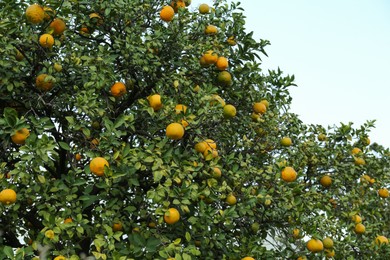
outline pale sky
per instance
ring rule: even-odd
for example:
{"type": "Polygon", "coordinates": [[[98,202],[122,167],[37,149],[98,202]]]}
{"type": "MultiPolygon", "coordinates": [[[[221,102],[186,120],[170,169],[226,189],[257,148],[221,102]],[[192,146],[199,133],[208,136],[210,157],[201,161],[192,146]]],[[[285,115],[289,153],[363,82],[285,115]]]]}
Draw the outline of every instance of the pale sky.
{"type": "MultiPolygon", "coordinates": [[[[366,121],[376,119],[376,127],[370,134],[370,140],[390,148],[390,109],[388,104],[390,100],[390,1],[384,0],[324,0],[320,1],[304,0],[241,0],[241,5],[245,10],[247,32],[254,31],[254,39],[268,39],[272,44],[265,49],[269,57],[262,57],[264,70],[281,68],[286,74],[295,74],[297,87],[289,88],[293,99],[291,111],[299,115],[304,123],[320,124],[324,126],[352,122],[356,128],[366,121]]],[[[212,5],[213,1],[207,0],[193,0],[190,8],[195,9],[203,2],[212,5]]]]}

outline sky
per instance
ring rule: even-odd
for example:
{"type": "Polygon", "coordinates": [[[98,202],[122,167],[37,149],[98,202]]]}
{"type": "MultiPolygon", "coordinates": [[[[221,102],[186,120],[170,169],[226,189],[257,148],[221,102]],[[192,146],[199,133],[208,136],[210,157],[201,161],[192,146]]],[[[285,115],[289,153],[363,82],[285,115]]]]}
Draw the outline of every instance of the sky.
{"type": "MultiPolygon", "coordinates": [[[[245,11],[247,32],[254,31],[254,39],[268,39],[272,44],[266,47],[267,57],[262,57],[264,71],[280,68],[286,74],[294,74],[298,87],[289,88],[292,98],[291,112],[296,113],[305,124],[320,124],[324,126],[353,122],[355,129],[368,120],[376,120],[375,126],[370,135],[371,141],[390,147],[390,68],[390,1],[384,0],[316,0],[241,0],[241,6],[245,11]]],[[[202,2],[212,5],[213,1],[209,0],[193,0],[190,8],[197,8],[202,2]]]]}

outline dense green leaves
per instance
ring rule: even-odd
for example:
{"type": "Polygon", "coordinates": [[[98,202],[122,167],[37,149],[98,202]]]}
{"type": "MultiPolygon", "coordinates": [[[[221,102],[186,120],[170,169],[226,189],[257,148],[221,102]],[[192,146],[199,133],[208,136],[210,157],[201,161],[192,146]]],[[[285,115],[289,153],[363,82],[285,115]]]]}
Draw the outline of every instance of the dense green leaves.
{"type": "Polygon", "coordinates": [[[179,9],[172,22],[166,23],[158,17],[162,6],[172,2],[131,0],[113,1],[41,1],[48,16],[41,24],[34,25],[28,22],[24,13],[31,1],[0,1],[0,106],[0,187],[14,189],[17,193],[16,204],[0,205],[0,259],[30,259],[39,256],[50,259],[62,255],[71,260],[93,255],[96,259],[238,259],[248,256],[258,259],[295,259],[302,255],[315,260],[325,257],[326,252],[312,254],[306,248],[306,241],[313,236],[319,239],[332,236],[337,259],[385,258],[390,252],[389,246],[372,243],[378,234],[390,237],[388,199],[377,195],[378,188],[389,188],[390,150],[367,140],[374,121],[355,128],[352,123],[329,127],[304,124],[298,116],[289,112],[291,99],[289,88],[295,85],[293,75],[285,75],[282,70],[262,72],[261,60],[265,58],[268,40],[256,40],[245,29],[245,18],[238,3],[216,2],[208,15],[199,15],[196,5],[179,9]],[[232,81],[218,81],[219,70],[213,65],[202,66],[199,59],[209,49],[228,59],[232,81]],[[63,19],[68,27],[63,34],[56,37],[53,49],[43,49],[38,42],[39,35],[46,33],[53,18],[63,19]],[[172,122],[187,123],[183,139],[173,140],[166,138],[166,126],[172,122]],[[109,163],[101,177],[92,174],[89,164],[93,157],[104,157],[109,163]],[[45,72],[55,81],[53,89],[47,92],[36,89],[36,77],[45,72]],[[194,145],[207,139],[214,139],[218,156],[196,151],[194,145]],[[296,181],[288,183],[281,180],[281,172],[286,165],[292,167],[299,173],[296,181]],[[180,212],[180,221],[172,225],[165,223],[164,217],[168,209],[174,207],[180,212]],[[357,214],[362,216],[366,231],[362,236],[353,232],[355,224],[350,218],[357,214]],[[111,96],[111,86],[116,82],[123,82],[127,89],[124,97],[111,96]],[[263,115],[253,114],[252,104],[267,99],[269,106],[263,115]],[[238,115],[230,119],[224,118],[222,101],[235,107],[238,115]],[[14,142],[11,137],[24,127],[30,131],[24,142],[14,142]],[[161,94],[162,108],[154,109],[147,98],[153,94],[161,94]],[[333,178],[330,187],[323,187],[319,181],[324,174],[333,178]],[[208,36],[204,31],[207,25],[217,26],[218,34],[208,36]],[[292,138],[292,145],[286,148],[279,141],[286,136],[292,138]],[[225,201],[229,195],[235,195],[237,203],[230,204],[225,201]],[[293,229],[300,229],[301,237],[293,238],[293,229]],[[184,112],[175,108],[178,103],[187,106],[184,112]],[[360,153],[350,154],[354,147],[361,149],[360,153]],[[356,164],[357,158],[363,158],[366,164],[356,164]],[[215,175],[214,168],[221,169],[221,177],[215,175]]]}

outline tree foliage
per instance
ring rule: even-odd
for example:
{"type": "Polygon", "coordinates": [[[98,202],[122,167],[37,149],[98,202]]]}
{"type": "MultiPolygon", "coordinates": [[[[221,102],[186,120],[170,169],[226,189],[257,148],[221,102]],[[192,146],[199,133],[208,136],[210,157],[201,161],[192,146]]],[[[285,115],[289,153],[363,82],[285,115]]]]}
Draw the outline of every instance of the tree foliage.
{"type": "Polygon", "coordinates": [[[294,86],[294,76],[285,75],[280,69],[266,72],[261,69],[261,59],[266,58],[267,40],[254,40],[251,33],[245,32],[245,18],[239,4],[217,1],[209,12],[199,13],[196,6],[179,7],[171,22],[160,20],[160,9],[172,2],[153,0],[86,1],[81,0],[37,1],[46,10],[43,22],[34,24],[26,18],[25,12],[31,1],[2,0],[0,4],[0,178],[1,190],[12,189],[17,193],[17,202],[0,205],[0,259],[31,259],[39,255],[51,259],[60,256],[76,260],[90,256],[100,259],[238,259],[248,256],[258,259],[297,259],[300,255],[319,260],[334,251],[336,259],[385,259],[390,253],[390,245],[374,243],[378,235],[390,237],[389,199],[378,196],[378,189],[390,187],[389,150],[378,144],[370,144],[368,137],[373,121],[356,128],[351,123],[328,127],[304,124],[289,108],[291,101],[289,87],[294,86]],[[228,71],[233,79],[226,78],[218,66],[201,64],[200,59],[208,50],[228,59],[228,71]],[[312,254],[305,246],[311,237],[318,239],[332,238],[335,247],[312,254]],[[185,124],[184,137],[173,140],[166,136],[166,127],[172,123],[185,124]],[[195,145],[207,139],[215,140],[217,154],[196,152],[195,145]],[[96,175],[90,167],[91,159],[102,156],[108,163],[102,176],[96,175]],[[297,173],[296,181],[286,182],[280,178],[284,167],[292,167],[297,173]],[[367,230],[362,234],[355,234],[355,215],[360,215],[367,230]],[[54,19],[62,19],[66,25],[66,31],[59,34],[50,25],[54,19]],[[43,33],[54,34],[53,48],[38,43],[43,33]],[[25,127],[30,134],[17,145],[11,137],[25,127]],[[253,103],[268,100],[269,107],[261,113],[253,113],[253,103]],[[123,96],[110,89],[117,82],[123,82],[127,90],[123,96]],[[150,95],[160,94],[162,107],[157,109],[151,106],[150,95]],[[46,74],[42,81],[52,87],[37,87],[36,77],[46,74]],[[320,180],[325,174],[331,178],[331,186],[321,185],[320,180]],[[292,144],[279,142],[285,137],[291,138],[292,144]],[[232,114],[228,105],[234,106],[236,113],[232,114]],[[176,210],[180,213],[180,218],[176,223],[176,210]],[[219,168],[222,174],[215,174],[215,168],[219,168]],[[175,219],[169,225],[165,218],[175,219]],[[361,150],[352,155],[354,147],[361,150]]]}

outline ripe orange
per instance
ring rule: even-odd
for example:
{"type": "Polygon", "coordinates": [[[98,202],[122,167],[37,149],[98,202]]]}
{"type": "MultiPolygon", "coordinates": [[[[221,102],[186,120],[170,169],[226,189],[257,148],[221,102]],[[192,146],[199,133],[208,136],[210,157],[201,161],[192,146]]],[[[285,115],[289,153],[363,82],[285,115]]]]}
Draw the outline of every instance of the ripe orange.
{"type": "Polygon", "coordinates": [[[202,153],[204,153],[207,148],[207,143],[203,141],[201,142],[199,142],[195,144],[194,148],[197,152],[202,153]]]}
{"type": "Polygon", "coordinates": [[[357,225],[356,223],[354,230],[356,234],[361,234],[365,233],[365,226],[363,224],[359,223],[357,225]]]}
{"type": "Polygon", "coordinates": [[[186,6],[185,2],[182,0],[173,0],[171,3],[172,8],[173,6],[174,12],[176,12],[177,13],[179,8],[185,8],[186,6]]]}
{"type": "Polygon", "coordinates": [[[183,119],[181,120],[181,124],[184,128],[185,129],[189,124],[189,122],[187,120],[183,119]]]}
{"type": "Polygon", "coordinates": [[[280,142],[282,146],[287,147],[291,146],[292,145],[292,141],[291,138],[287,137],[283,137],[280,142]]]}
{"type": "Polygon", "coordinates": [[[75,159],[76,161],[80,161],[82,158],[81,154],[77,153],[76,155],[75,153],[75,159]]]}
{"type": "Polygon", "coordinates": [[[49,27],[53,30],[53,34],[56,35],[61,35],[66,29],[66,25],[64,21],[62,19],[56,18],[50,23],[49,27]]]}
{"type": "Polygon", "coordinates": [[[111,91],[112,96],[116,97],[120,97],[126,94],[126,87],[124,83],[120,82],[117,82],[113,84],[110,91],[111,91]]]}
{"type": "Polygon", "coordinates": [[[331,238],[327,237],[325,238],[324,238],[322,242],[323,242],[324,248],[329,249],[333,248],[334,244],[333,240],[331,238]]]}
{"type": "Polygon", "coordinates": [[[179,221],[180,217],[180,214],[178,210],[174,208],[169,208],[167,212],[164,215],[164,220],[166,223],[171,225],[174,224],[179,221]]]}
{"type": "Polygon", "coordinates": [[[222,175],[221,169],[217,167],[214,167],[213,170],[213,177],[216,178],[220,178],[222,175]]]}
{"type": "Polygon", "coordinates": [[[74,222],[72,221],[74,220],[70,217],[68,218],[66,218],[63,223],[65,224],[70,223],[74,222]]]}
{"type": "Polygon", "coordinates": [[[29,130],[27,128],[23,128],[21,129],[16,131],[11,137],[11,139],[13,143],[21,145],[25,144],[25,140],[27,139],[30,134],[29,130]]]}
{"type": "Polygon", "coordinates": [[[173,8],[170,6],[164,6],[161,11],[160,13],[160,17],[163,21],[168,22],[172,21],[174,17],[175,12],[173,8]]]}
{"type": "Polygon", "coordinates": [[[206,25],[205,32],[204,30],[205,34],[209,35],[213,35],[217,34],[218,30],[218,28],[216,26],[212,25],[208,25],[207,27],[206,25]]]}
{"type": "Polygon", "coordinates": [[[54,84],[54,79],[50,76],[46,74],[41,74],[37,76],[35,83],[36,83],[36,87],[42,91],[48,91],[52,89],[54,84]]]}
{"type": "Polygon", "coordinates": [[[335,255],[335,251],[332,249],[326,249],[325,251],[327,259],[328,258],[333,258],[335,255]]]}
{"type": "Polygon", "coordinates": [[[222,71],[227,69],[228,67],[228,59],[224,57],[220,56],[222,57],[219,57],[215,65],[216,65],[217,69],[222,71]]]}
{"type": "Polygon", "coordinates": [[[207,148],[217,149],[217,145],[215,141],[211,139],[207,139],[203,142],[205,142],[207,146],[207,148]]]}
{"type": "Polygon", "coordinates": [[[366,163],[364,159],[360,157],[355,157],[354,160],[355,165],[360,166],[365,165],[366,163]]]}
{"type": "Polygon", "coordinates": [[[229,38],[228,36],[227,43],[231,46],[235,46],[237,43],[234,36],[230,36],[229,38]]]}
{"type": "Polygon", "coordinates": [[[53,230],[48,230],[44,233],[47,238],[52,239],[53,239],[55,235],[53,230]]]}
{"type": "Polygon", "coordinates": [[[324,249],[322,241],[314,238],[313,238],[311,239],[307,242],[306,246],[308,250],[314,253],[320,252],[324,249]]]}
{"type": "Polygon", "coordinates": [[[38,24],[42,22],[43,22],[45,15],[44,9],[40,5],[36,4],[32,4],[34,5],[30,5],[26,10],[26,17],[29,22],[33,24],[38,24]]]}
{"type": "Polygon", "coordinates": [[[330,187],[332,183],[332,179],[329,175],[325,175],[321,177],[320,182],[323,187],[330,187]]]}
{"type": "Polygon", "coordinates": [[[297,176],[297,174],[295,170],[291,167],[286,167],[282,170],[281,174],[281,178],[285,181],[288,182],[292,182],[296,180],[297,176]]]}
{"type": "Polygon", "coordinates": [[[375,243],[378,245],[385,244],[389,244],[389,242],[387,238],[387,237],[380,235],[375,238],[375,243]]]}
{"type": "Polygon", "coordinates": [[[380,188],[378,191],[379,196],[382,198],[388,198],[389,196],[389,191],[385,188],[380,188]]]}
{"type": "Polygon", "coordinates": [[[109,167],[109,163],[108,162],[105,158],[101,157],[94,157],[96,158],[92,159],[89,166],[90,166],[90,171],[94,174],[100,177],[104,175],[104,171],[105,167],[109,167]]]}
{"type": "Polygon", "coordinates": [[[44,34],[40,36],[39,40],[39,44],[44,48],[52,48],[52,47],[54,44],[54,39],[52,35],[48,34],[44,34]]]}
{"type": "Polygon", "coordinates": [[[260,102],[257,102],[253,104],[253,111],[256,113],[264,114],[266,112],[267,108],[265,104],[260,102]]]}
{"type": "Polygon", "coordinates": [[[362,222],[362,218],[358,215],[353,215],[351,218],[353,222],[355,222],[357,224],[362,222]]]}
{"type": "Polygon", "coordinates": [[[297,239],[301,237],[300,234],[300,230],[296,228],[294,229],[293,230],[292,235],[294,239],[297,239]]]}
{"type": "Polygon", "coordinates": [[[210,65],[211,64],[215,64],[217,62],[218,58],[218,54],[215,52],[211,50],[206,51],[203,55],[203,56],[205,63],[210,65]]]}
{"type": "Polygon", "coordinates": [[[184,135],[185,131],[183,126],[181,124],[177,123],[170,123],[166,128],[166,136],[171,139],[176,140],[177,140],[181,139],[184,135]]]}
{"type": "Polygon", "coordinates": [[[123,229],[122,223],[121,222],[117,222],[113,224],[112,228],[114,232],[118,231],[122,231],[123,229]]]}
{"type": "Polygon", "coordinates": [[[203,153],[204,159],[207,161],[212,159],[218,157],[218,151],[215,149],[208,147],[203,153]]]}
{"type": "Polygon", "coordinates": [[[248,256],[241,259],[242,260],[256,260],[253,258],[248,256]]]}
{"type": "Polygon", "coordinates": [[[210,8],[209,5],[208,5],[204,3],[205,4],[201,4],[198,9],[200,14],[206,14],[210,12],[210,8]]]}
{"type": "Polygon", "coordinates": [[[17,196],[16,192],[12,189],[5,189],[0,192],[0,202],[5,205],[9,205],[15,203],[17,198],[17,196]]]}
{"type": "Polygon", "coordinates": [[[352,155],[354,155],[358,154],[362,152],[360,148],[354,147],[351,152],[352,155]]]}
{"type": "Polygon", "coordinates": [[[259,102],[262,103],[266,106],[267,110],[269,106],[269,101],[265,99],[264,99],[259,102]]]}
{"type": "Polygon", "coordinates": [[[225,86],[229,86],[230,85],[232,81],[232,77],[230,73],[227,71],[222,71],[218,74],[218,78],[217,79],[220,84],[225,86]]]}
{"type": "Polygon", "coordinates": [[[237,112],[235,107],[232,105],[228,104],[223,107],[223,115],[224,117],[230,119],[228,118],[232,118],[235,117],[237,112]]]}
{"type": "Polygon", "coordinates": [[[66,260],[66,258],[64,256],[60,255],[61,256],[57,256],[52,260],[66,260]]]}
{"type": "Polygon", "coordinates": [[[178,114],[182,113],[185,114],[187,109],[187,106],[186,106],[182,104],[177,104],[175,107],[175,113],[178,114]]]}
{"type": "Polygon", "coordinates": [[[162,108],[161,96],[159,94],[155,94],[148,97],[149,105],[154,109],[152,110],[157,111],[162,108]]]}
{"type": "Polygon", "coordinates": [[[233,194],[229,194],[226,198],[226,202],[230,205],[231,205],[231,206],[236,204],[237,203],[237,199],[233,194]]]}

